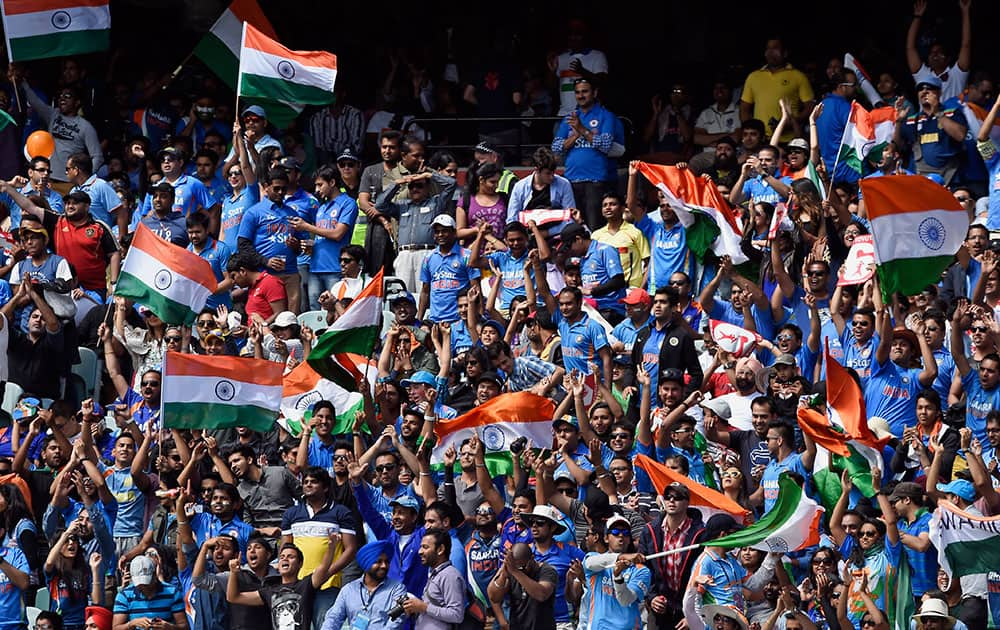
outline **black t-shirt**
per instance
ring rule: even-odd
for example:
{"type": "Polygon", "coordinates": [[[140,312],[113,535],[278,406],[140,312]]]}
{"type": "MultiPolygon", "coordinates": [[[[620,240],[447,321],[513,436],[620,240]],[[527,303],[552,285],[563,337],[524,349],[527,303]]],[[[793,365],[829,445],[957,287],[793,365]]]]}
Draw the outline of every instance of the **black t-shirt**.
{"type": "Polygon", "coordinates": [[[531,196],[525,205],[525,210],[540,209],[548,209],[552,208],[551,195],[551,185],[546,185],[540,190],[532,188],[531,196]]]}
{"type": "Polygon", "coordinates": [[[21,386],[25,392],[41,397],[56,399],[60,397],[60,382],[61,370],[52,367],[63,365],[65,354],[64,329],[54,333],[45,330],[37,343],[32,341],[29,336],[12,325],[8,351],[9,380],[21,386]]]}
{"type": "Polygon", "coordinates": [[[738,430],[730,433],[730,447],[740,455],[740,469],[744,476],[744,482],[747,492],[751,493],[756,490],[756,484],[752,478],[750,473],[755,466],[762,465],[766,466],[770,461],[770,457],[767,447],[767,440],[758,436],[754,430],[738,430]]]}
{"type": "Polygon", "coordinates": [[[553,592],[547,600],[540,602],[532,599],[518,581],[511,579],[510,594],[510,614],[509,625],[520,630],[553,630],[556,626],[554,614],[555,588],[559,582],[556,570],[550,565],[546,563],[539,563],[537,573],[529,577],[539,582],[547,582],[553,585],[553,592]]]}
{"type": "Polygon", "coordinates": [[[263,587],[258,591],[269,613],[273,630],[306,630],[309,626],[312,617],[313,603],[316,590],[313,585],[311,574],[291,584],[280,584],[263,587]]]}

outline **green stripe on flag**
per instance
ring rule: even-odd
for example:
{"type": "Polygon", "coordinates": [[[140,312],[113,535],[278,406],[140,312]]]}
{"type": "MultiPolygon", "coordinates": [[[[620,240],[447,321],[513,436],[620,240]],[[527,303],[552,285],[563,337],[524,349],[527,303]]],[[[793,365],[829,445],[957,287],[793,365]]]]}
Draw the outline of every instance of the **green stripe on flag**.
{"type": "Polygon", "coordinates": [[[700,543],[704,546],[731,548],[750,546],[757,544],[765,540],[769,535],[787,522],[796,511],[803,494],[802,488],[787,474],[783,473],[779,477],[778,499],[770,511],[765,514],[760,520],[740,531],[714,540],[700,543]]]}
{"type": "Polygon", "coordinates": [[[4,130],[7,126],[11,125],[18,126],[15,120],[5,109],[0,109],[0,130],[4,130]]]}
{"type": "Polygon", "coordinates": [[[241,78],[240,91],[240,98],[263,98],[275,101],[287,101],[293,103],[320,105],[326,105],[333,101],[334,97],[333,92],[313,86],[300,84],[288,80],[271,78],[248,73],[244,73],[241,78]]]}
{"type": "Polygon", "coordinates": [[[841,144],[838,163],[846,165],[859,174],[862,174],[862,164],[861,159],[854,147],[848,144],[841,144]]]}
{"type": "Polygon", "coordinates": [[[694,222],[691,226],[686,228],[686,232],[685,237],[687,246],[701,262],[704,258],[706,253],[711,249],[712,245],[721,233],[720,229],[713,219],[701,212],[694,211],[692,214],[694,218],[694,222]]]}
{"type": "Polygon", "coordinates": [[[22,61],[47,58],[91,53],[109,49],[110,40],[110,29],[94,30],[69,31],[19,38],[10,39],[11,56],[13,61],[22,61]]]}
{"type": "Polygon", "coordinates": [[[350,353],[366,357],[372,354],[378,338],[379,330],[378,326],[366,326],[347,330],[330,330],[320,337],[307,359],[310,366],[323,377],[332,381],[341,387],[349,391],[357,391],[357,386],[352,375],[337,363],[333,358],[333,354],[350,353]]]}
{"type": "Polygon", "coordinates": [[[1000,564],[1000,541],[997,536],[979,540],[949,541],[945,547],[945,554],[954,573],[953,578],[960,578],[968,575],[983,574],[996,571],[1000,564]]]}
{"type": "MultiPolygon", "coordinates": [[[[490,476],[494,477],[513,474],[513,465],[512,456],[509,451],[504,451],[500,452],[485,453],[485,463],[490,476]]],[[[443,463],[431,464],[431,469],[435,472],[445,472],[443,463]]],[[[457,460],[452,470],[456,474],[461,474],[461,469],[457,460]]]]}
{"type": "Polygon", "coordinates": [[[214,403],[164,403],[162,411],[164,426],[168,428],[188,429],[199,428],[211,429],[245,427],[261,432],[266,432],[272,429],[278,414],[275,410],[249,405],[229,405],[214,403]]]}
{"type": "Polygon", "coordinates": [[[113,295],[131,299],[138,303],[151,309],[165,324],[191,324],[197,315],[188,305],[182,304],[168,298],[154,288],[149,286],[133,275],[123,271],[120,275],[113,295]]]}
{"type": "Polygon", "coordinates": [[[297,118],[302,111],[303,107],[296,108],[286,103],[274,100],[262,98],[252,98],[243,96],[239,100],[241,111],[251,105],[258,105],[264,108],[267,115],[268,122],[279,129],[285,129],[297,118]]]}
{"type": "MultiPolygon", "coordinates": [[[[346,410],[336,415],[333,429],[330,432],[335,435],[348,434],[352,432],[355,413],[363,409],[364,401],[360,401],[346,410]]],[[[310,421],[312,415],[312,411],[307,411],[303,416],[303,420],[297,420],[287,419],[286,422],[289,432],[293,438],[297,438],[301,436],[302,427],[310,421]]],[[[366,423],[362,427],[362,431],[366,433],[371,433],[370,429],[366,423]]]]}
{"type": "Polygon", "coordinates": [[[896,292],[900,292],[905,296],[918,295],[929,284],[937,284],[940,280],[942,272],[949,266],[954,259],[953,255],[916,258],[909,258],[897,259],[880,264],[877,269],[882,294],[890,299],[896,292]]]}
{"type": "Polygon", "coordinates": [[[194,54],[210,69],[232,89],[235,90],[239,73],[239,60],[225,44],[210,32],[203,37],[194,50],[194,54]]]}

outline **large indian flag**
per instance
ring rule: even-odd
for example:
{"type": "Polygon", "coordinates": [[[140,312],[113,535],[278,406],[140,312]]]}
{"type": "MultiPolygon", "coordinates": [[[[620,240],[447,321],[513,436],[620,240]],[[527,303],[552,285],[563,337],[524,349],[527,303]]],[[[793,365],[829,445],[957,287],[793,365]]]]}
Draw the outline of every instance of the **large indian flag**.
{"type": "MultiPolygon", "coordinates": [[[[735,265],[748,261],[740,246],[742,232],[734,214],[714,183],[694,175],[689,169],[639,162],[637,170],[662,192],[681,223],[685,228],[687,245],[700,259],[710,249],[718,256],[729,255],[735,265]]],[[[650,269],[651,286],[664,286],[667,282],[669,274],[659,278],[654,277],[655,270],[650,269]]]]}
{"type": "Polygon", "coordinates": [[[239,71],[243,22],[250,24],[259,32],[272,39],[277,38],[273,28],[256,0],[234,0],[222,14],[196,47],[194,53],[232,89],[236,89],[239,71]]]}
{"type": "Polygon", "coordinates": [[[838,160],[859,174],[863,174],[863,164],[870,154],[880,156],[883,148],[892,138],[897,114],[893,107],[884,107],[875,109],[869,112],[856,101],[852,103],[850,116],[842,137],[838,160]]]}
{"type": "Polygon", "coordinates": [[[895,175],[860,180],[872,229],[878,275],[883,296],[892,296],[898,291],[907,296],[918,294],[926,285],[937,281],[963,243],[969,226],[969,216],[950,191],[923,176],[895,175]]]}
{"type": "Polygon", "coordinates": [[[161,397],[161,416],[166,428],[233,428],[241,426],[262,432],[271,430],[277,417],[282,396],[282,375],[284,364],[266,360],[221,356],[212,356],[167,352],[165,356],[161,397]]]}
{"type": "Polygon", "coordinates": [[[190,324],[204,307],[207,300],[217,289],[217,281],[209,263],[197,255],[160,238],[144,225],[139,224],[122,268],[114,294],[131,299],[149,308],[166,323],[181,324],[190,324]]]}
{"type": "Polygon", "coordinates": [[[2,0],[3,24],[9,61],[19,61],[90,53],[108,49],[111,23],[108,0],[2,0]]]}
{"type": "Polygon", "coordinates": [[[431,460],[432,466],[441,467],[445,450],[451,445],[458,451],[463,440],[476,436],[482,440],[485,450],[486,464],[492,476],[512,473],[510,445],[517,439],[525,436],[533,446],[548,448],[552,442],[552,416],[555,410],[554,402],[530,392],[523,391],[499,395],[455,419],[437,421],[435,428],[436,443],[431,460]]]}
{"type": "MultiPolygon", "coordinates": [[[[363,400],[361,392],[347,390],[333,381],[323,378],[307,363],[301,363],[284,377],[281,405],[281,412],[285,419],[285,428],[294,436],[299,436],[303,427],[311,418],[313,406],[319,401],[324,400],[331,402],[336,412],[336,417],[333,434],[350,433],[356,412],[363,410],[363,400]]],[[[359,355],[350,355],[356,369],[376,374],[377,368],[374,362],[359,355]]]]}
{"type": "Polygon", "coordinates": [[[380,333],[384,291],[383,282],[383,270],[379,270],[369,284],[358,294],[345,311],[326,331],[318,340],[307,359],[310,366],[320,375],[348,391],[358,391],[357,382],[361,376],[367,376],[367,371],[360,368],[358,357],[365,359],[372,355],[380,333]]]}
{"type": "Polygon", "coordinates": [[[282,119],[292,116],[304,105],[327,105],[334,101],[333,90],[337,74],[337,57],[325,51],[292,51],[266,35],[249,23],[244,23],[237,90],[238,97],[242,100],[241,106],[254,103],[259,104],[266,109],[270,121],[281,127],[282,119]]]}
{"type": "Polygon", "coordinates": [[[820,520],[824,509],[805,494],[802,487],[787,474],[782,472],[778,481],[779,488],[776,503],[759,521],[733,534],[710,541],[706,541],[701,544],[726,548],[751,547],[768,552],[785,553],[820,544],[820,520]]]}

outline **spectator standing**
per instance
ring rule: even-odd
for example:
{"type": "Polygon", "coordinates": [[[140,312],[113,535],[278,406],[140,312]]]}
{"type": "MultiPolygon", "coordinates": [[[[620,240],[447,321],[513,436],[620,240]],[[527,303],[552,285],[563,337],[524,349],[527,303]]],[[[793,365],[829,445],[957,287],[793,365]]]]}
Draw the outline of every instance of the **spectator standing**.
{"type": "Polygon", "coordinates": [[[528,630],[555,630],[556,626],[554,605],[555,601],[555,591],[558,580],[556,570],[550,565],[536,560],[529,545],[524,543],[517,543],[512,546],[499,570],[489,584],[489,593],[495,617],[501,629],[508,630],[512,628],[528,630]],[[506,598],[510,598],[509,617],[505,612],[501,604],[506,598]]]}
{"type": "Polygon", "coordinates": [[[646,236],[633,224],[624,221],[624,212],[625,206],[620,196],[613,191],[605,194],[602,200],[601,213],[606,222],[605,226],[593,232],[592,236],[593,240],[609,245],[618,251],[627,286],[635,288],[643,286],[644,270],[650,259],[650,246],[646,236]]]}
{"type": "Polygon", "coordinates": [[[332,161],[344,151],[349,150],[358,155],[362,153],[364,136],[364,116],[360,110],[346,103],[346,91],[339,83],[334,89],[335,102],[313,114],[308,121],[308,134],[312,137],[317,153],[317,161],[324,164],[332,161]]]}
{"type": "Polygon", "coordinates": [[[238,156],[238,161],[227,163],[224,170],[228,184],[232,190],[232,194],[223,198],[219,222],[219,239],[235,252],[238,247],[238,239],[239,227],[246,210],[260,202],[260,189],[257,185],[257,178],[244,137],[239,131],[239,122],[234,127],[234,150],[238,156]]]}
{"type": "Polygon", "coordinates": [[[588,226],[595,230],[602,225],[600,209],[603,194],[612,188],[617,177],[614,160],[609,155],[614,144],[624,145],[624,133],[616,117],[597,101],[598,91],[593,82],[582,78],[576,80],[574,87],[577,105],[560,124],[551,145],[554,154],[565,156],[566,177],[572,184],[574,196],[588,226]]]}
{"type": "Polygon", "coordinates": [[[560,95],[558,116],[568,116],[577,105],[574,95],[576,79],[588,79],[592,85],[599,85],[607,78],[608,62],[604,53],[588,46],[589,27],[583,20],[573,19],[568,24],[567,42],[568,48],[557,56],[549,59],[549,68],[555,75],[558,82],[560,95]]]}
{"type": "Polygon", "coordinates": [[[376,207],[376,200],[381,196],[382,192],[392,186],[395,180],[392,174],[400,159],[400,146],[401,134],[394,130],[387,130],[382,132],[379,145],[382,161],[365,168],[361,175],[358,196],[358,205],[360,210],[366,214],[367,222],[364,245],[366,251],[365,268],[373,271],[384,267],[386,276],[393,273],[396,252],[391,235],[391,222],[376,207]]]}
{"type": "Polygon", "coordinates": [[[640,613],[650,588],[651,575],[642,555],[634,552],[635,547],[632,541],[631,526],[628,519],[621,515],[610,517],[605,526],[605,539],[608,550],[604,553],[588,553],[583,560],[586,580],[592,585],[590,604],[587,614],[587,627],[593,630],[609,630],[623,627],[637,627],[641,625],[640,613]]]}
{"type": "Polygon", "coordinates": [[[451,538],[445,530],[431,529],[424,532],[421,538],[419,553],[422,563],[428,570],[427,581],[421,599],[412,594],[403,602],[404,611],[409,615],[416,615],[415,630],[449,630],[461,622],[465,615],[466,601],[465,591],[466,585],[463,576],[449,562],[451,538]]]}
{"type": "Polygon", "coordinates": [[[90,155],[83,153],[73,153],[67,159],[65,169],[68,183],[72,185],[70,192],[84,192],[90,199],[90,211],[94,217],[110,226],[117,226],[119,230],[119,235],[124,234],[130,218],[124,210],[120,199],[112,186],[94,174],[94,163],[90,155]]]}
{"type": "Polygon", "coordinates": [[[963,145],[968,127],[962,108],[955,106],[958,102],[942,99],[943,83],[939,77],[932,74],[922,77],[916,87],[918,96],[918,111],[914,114],[904,118],[903,113],[904,103],[901,98],[896,100],[897,119],[893,140],[902,148],[907,148],[911,153],[916,174],[935,174],[940,176],[946,186],[950,184],[961,164],[963,145]]]}
{"type": "Polygon", "coordinates": [[[913,5],[912,19],[906,37],[906,55],[908,67],[915,83],[919,84],[932,76],[940,80],[942,84],[941,100],[960,97],[965,87],[971,65],[971,0],[959,0],[962,21],[961,41],[958,57],[949,65],[948,51],[940,41],[933,42],[930,47],[926,62],[921,59],[918,49],[918,37],[922,20],[928,5],[927,0],[916,0],[913,5]]]}
{"type": "Polygon", "coordinates": [[[744,83],[740,106],[740,116],[742,121],[753,119],[763,121],[768,136],[773,132],[781,118],[780,101],[787,98],[795,122],[780,140],[784,143],[801,134],[796,131],[803,129],[814,104],[814,93],[806,76],[787,62],[787,51],[781,39],[769,39],[766,44],[764,55],[766,63],[763,67],[749,74],[744,83]]]}
{"type": "Polygon", "coordinates": [[[741,122],[739,108],[733,99],[733,91],[727,82],[718,79],[713,86],[712,95],[713,103],[701,111],[694,123],[694,130],[693,141],[696,146],[701,148],[704,153],[714,153],[714,147],[718,141],[727,138],[739,137],[741,132],[741,122]]]}
{"type": "Polygon", "coordinates": [[[852,71],[847,69],[834,73],[832,79],[834,86],[833,92],[824,98],[818,107],[819,114],[814,113],[821,157],[828,173],[832,173],[832,182],[856,182],[860,174],[845,162],[837,160],[844,131],[850,117],[852,102],[857,92],[858,76],[852,71]],[[837,171],[833,173],[833,168],[836,163],[837,171]]]}
{"type": "Polygon", "coordinates": [[[534,170],[530,175],[518,181],[513,185],[507,205],[507,214],[506,223],[520,221],[519,212],[536,209],[567,209],[576,207],[572,184],[564,177],[555,172],[557,165],[555,156],[549,147],[539,147],[532,155],[531,164],[534,170]]]}

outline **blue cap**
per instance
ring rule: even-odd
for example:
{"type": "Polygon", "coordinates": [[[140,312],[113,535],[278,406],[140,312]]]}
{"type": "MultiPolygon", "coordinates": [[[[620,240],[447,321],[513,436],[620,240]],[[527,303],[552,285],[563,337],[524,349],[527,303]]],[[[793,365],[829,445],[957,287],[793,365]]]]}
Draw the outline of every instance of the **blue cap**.
{"type": "Polygon", "coordinates": [[[393,295],[390,299],[390,306],[400,300],[407,300],[416,306],[416,300],[412,293],[408,292],[404,292],[393,295]]]}
{"type": "Polygon", "coordinates": [[[934,89],[939,90],[943,89],[943,80],[934,74],[929,72],[928,73],[924,73],[918,76],[916,80],[916,90],[919,92],[922,85],[926,85],[934,89]]]}
{"type": "Polygon", "coordinates": [[[35,417],[41,404],[38,398],[31,397],[26,397],[18,401],[11,415],[14,420],[18,420],[35,417]]]}
{"type": "Polygon", "coordinates": [[[257,105],[251,105],[243,110],[241,114],[241,118],[245,117],[246,115],[251,114],[255,115],[261,118],[267,119],[267,115],[265,111],[261,106],[257,105]]]}
{"type": "Polygon", "coordinates": [[[425,370],[421,370],[414,373],[409,379],[405,379],[400,383],[404,387],[408,387],[415,384],[424,384],[432,387],[437,384],[436,378],[429,372],[425,370]]]}
{"type": "Polygon", "coordinates": [[[413,496],[407,495],[403,495],[389,502],[389,506],[392,507],[397,506],[411,509],[415,511],[419,512],[419,503],[413,496]]]}
{"type": "Polygon", "coordinates": [[[553,420],[552,425],[553,429],[558,428],[559,425],[563,424],[567,424],[574,428],[574,429],[579,430],[579,423],[578,419],[574,416],[568,414],[553,420]]]}
{"type": "Polygon", "coordinates": [[[506,329],[504,325],[498,321],[493,319],[489,319],[482,323],[482,328],[488,327],[492,327],[500,333],[501,338],[505,335],[506,329]]]}
{"type": "Polygon", "coordinates": [[[946,484],[938,483],[935,488],[940,492],[948,494],[954,494],[968,502],[972,502],[975,498],[975,489],[972,483],[963,479],[956,479],[946,484]]]}

